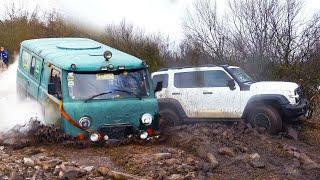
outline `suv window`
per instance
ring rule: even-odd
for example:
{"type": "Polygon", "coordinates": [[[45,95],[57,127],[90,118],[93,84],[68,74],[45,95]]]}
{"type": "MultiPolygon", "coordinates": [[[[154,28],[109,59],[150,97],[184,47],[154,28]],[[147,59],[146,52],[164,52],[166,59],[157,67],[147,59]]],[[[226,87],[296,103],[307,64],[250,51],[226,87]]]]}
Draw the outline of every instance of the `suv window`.
{"type": "Polygon", "coordinates": [[[230,78],[224,71],[218,70],[213,70],[209,71],[197,71],[191,72],[175,73],[174,78],[174,83],[175,87],[180,88],[187,88],[208,87],[225,87],[227,86],[227,82],[230,78]]]}
{"type": "Polygon", "coordinates": [[[30,73],[34,78],[38,80],[40,77],[42,62],[38,59],[37,59],[34,57],[32,57],[30,69],[30,73]]]}
{"type": "Polygon", "coordinates": [[[192,72],[188,72],[176,73],[174,75],[174,86],[178,88],[190,88],[203,87],[203,72],[201,71],[196,71],[192,72]]]}
{"type": "Polygon", "coordinates": [[[162,82],[162,86],[163,88],[167,88],[168,86],[168,74],[159,74],[161,75],[157,75],[153,76],[153,87],[155,90],[155,86],[156,88],[158,82],[162,82]]]}
{"type": "Polygon", "coordinates": [[[211,71],[204,71],[204,87],[227,87],[227,83],[230,78],[224,71],[218,70],[215,70],[211,71]]]}
{"type": "Polygon", "coordinates": [[[55,84],[55,88],[57,93],[54,96],[58,98],[59,99],[63,98],[62,97],[61,82],[61,72],[58,70],[54,68],[52,68],[51,71],[49,81],[49,83],[53,83],[55,84]]]}

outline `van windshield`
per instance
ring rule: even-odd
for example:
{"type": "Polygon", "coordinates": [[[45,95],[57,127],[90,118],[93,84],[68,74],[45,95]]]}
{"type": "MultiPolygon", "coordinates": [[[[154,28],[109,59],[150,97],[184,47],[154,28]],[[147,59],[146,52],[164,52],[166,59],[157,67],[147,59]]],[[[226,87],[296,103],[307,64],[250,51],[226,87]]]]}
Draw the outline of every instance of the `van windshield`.
{"type": "Polygon", "coordinates": [[[141,69],[141,70],[114,72],[84,73],[68,73],[67,81],[68,81],[69,96],[73,99],[79,100],[98,99],[109,99],[128,98],[133,97],[138,98],[149,96],[150,90],[148,81],[148,77],[146,69],[141,69]]]}

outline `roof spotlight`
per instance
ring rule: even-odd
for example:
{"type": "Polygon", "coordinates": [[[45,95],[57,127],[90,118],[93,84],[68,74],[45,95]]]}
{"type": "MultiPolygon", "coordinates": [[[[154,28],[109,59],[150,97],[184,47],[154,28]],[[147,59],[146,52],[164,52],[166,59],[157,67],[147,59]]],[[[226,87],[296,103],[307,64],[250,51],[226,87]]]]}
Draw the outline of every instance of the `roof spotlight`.
{"type": "Polygon", "coordinates": [[[72,70],[75,70],[76,69],[76,65],[75,64],[71,64],[71,66],[70,66],[72,70]]]}
{"type": "Polygon", "coordinates": [[[108,51],[105,51],[103,55],[104,57],[107,61],[112,58],[112,52],[107,50],[108,51]]]}

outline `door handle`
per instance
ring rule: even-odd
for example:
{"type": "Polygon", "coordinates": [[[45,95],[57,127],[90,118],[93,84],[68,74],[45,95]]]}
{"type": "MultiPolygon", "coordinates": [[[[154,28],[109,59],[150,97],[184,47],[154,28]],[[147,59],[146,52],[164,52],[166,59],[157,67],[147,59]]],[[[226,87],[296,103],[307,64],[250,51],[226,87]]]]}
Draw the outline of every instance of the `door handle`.
{"type": "Polygon", "coordinates": [[[181,95],[181,93],[172,93],[172,95],[181,95]]]}
{"type": "Polygon", "coordinates": [[[210,92],[204,91],[203,94],[212,94],[214,93],[210,92]]]}
{"type": "Polygon", "coordinates": [[[27,84],[28,85],[30,85],[30,81],[28,79],[27,84]]]}

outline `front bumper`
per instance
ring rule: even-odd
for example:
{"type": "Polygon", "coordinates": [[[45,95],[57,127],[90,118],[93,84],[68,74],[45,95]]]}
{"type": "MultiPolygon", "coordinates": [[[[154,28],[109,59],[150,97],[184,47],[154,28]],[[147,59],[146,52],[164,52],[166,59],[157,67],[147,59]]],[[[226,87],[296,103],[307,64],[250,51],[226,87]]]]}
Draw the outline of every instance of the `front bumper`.
{"type": "Polygon", "coordinates": [[[306,99],[301,99],[300,103],[296,105],[287,104],[282,106],[282,108],[285,118],[296,118],[302,115],[305,115],[307,111],[308,107],[308,104],[306,99]]]}
{"type": "Polygon", "coordinates": [[[122,139],[127,137],[131,135],[137,134],[139,131],[133,126],[129,124],[117,124],[115,125],[105,125],[99,128],[98,132],[103,136],[106,135],[108,135],[110,139],[122,139]]]}

